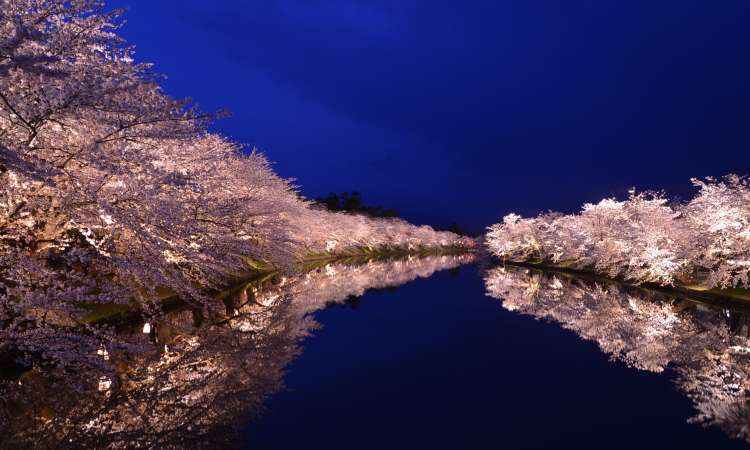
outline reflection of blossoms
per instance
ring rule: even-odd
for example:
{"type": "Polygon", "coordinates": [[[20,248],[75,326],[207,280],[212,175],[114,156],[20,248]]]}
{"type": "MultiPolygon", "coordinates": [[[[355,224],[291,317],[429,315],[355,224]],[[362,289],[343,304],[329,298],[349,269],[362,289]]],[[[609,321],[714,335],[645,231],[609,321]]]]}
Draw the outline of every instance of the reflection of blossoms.
{"type": "Polygon", "coordinates": [[[281,387],[285,367],[301,352],[300,341],[317,326],[311,314],[331,303],[341,303],[370,289],[396,286],[471,261],[472,255],[458,255],[375,262],[359,265],[328,265],[297,277],[277,277],[260,285],[248,285],[225,300],[226,314],[212,311],[210,317],[200,310],[185,309],[168,314],[158,321],[136,324],[120,332],[130,335],[129,340],[151,346],[152,351],[135,353],[101,347],[89,349],[93,358],[114,363],[116,372],[105,375],[82,366],[78,372],[68,372],[60,375],[87,380],[80,392],[70,391],[70,378],[45,378],[32,371],[13,381],[0,384],[0,447],[30,448],[184,448],[225,446],[231,443],[236,423],[258,413],[264,400],[281,387]]]}
{"type": "MultiPolygon", "coordinates": [[[[437,271],[450,269],[472,262],[474,258],[473,254],[429,256],[421,258],[398,259],[386,262],[372,261],[363,264],[351,265],[328,264],[298,277],[283,281],[271,287],[267,286],[263,289],[249,288],[252,301],[246,298],[239,317],[231,319],[236,326],[248,328],[257,327],[271,322],[272,306],[291,297],[291,302],[288,306],[288,313],[297,316],[299,324],[309,319],[310,314],[333,303],[342,303],[353,297],[361,296],[369,289],[379,289],[398,286],[419,278],[429,277],[437,271]]],[[[309,329],[306,325],[300,335],[306,335],[309,329]]]]}
{"type": "Polygon", "coordinates": [[[641,289],[630,288],[614,283],[590,282],[563,273],[552,274],[533,269],[506,266],[493,269],[486,274],[485,281],[488,295],[502,300],[502,306],[509,310],[556,322],[586,339],[596,342],[604,353],[635,368],[662,373],[668,366],[676,370],[678,388],[693,400],[697,413],[690,421],[710,425],[718,425],[730,435],[750,441],[750,340],[746,337],[749,330],[744,314],[709,307],[688,299],[679,299],[641,289]]]}
{"type": "Polygon", "coordinates": [[[310,272],[296,280],[289,288],[292,292],[295,299],[294,304],[299,310],[308,312],[322,307],[329,303],[340,303],[352,296],[361,296],[368,289],[378,289],[397,286],[419,278],[425,278],[429,277],[439,270],[447,270],[473,261],[474,257],[471,253],[461,255],[446,255],[399,259],[386,263],[372,261],[365,264],[350,266],[327,266],[323,269],[310,272]]]}

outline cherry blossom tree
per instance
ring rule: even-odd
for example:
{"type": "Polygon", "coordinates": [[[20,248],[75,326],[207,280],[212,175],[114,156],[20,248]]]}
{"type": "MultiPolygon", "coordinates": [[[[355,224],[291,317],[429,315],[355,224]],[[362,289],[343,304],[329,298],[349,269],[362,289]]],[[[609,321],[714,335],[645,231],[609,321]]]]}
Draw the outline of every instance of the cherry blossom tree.
{"type": "Polygon", "coordinates": [[[663,194],[650,192],[640,193],[632,192],[627,200],[605,199],[595,204],[585,204],[579,214],[569,215],[550,213],[528,219],[512,214],[506,216],[503,222],[489,227],[484,241],[491,253],[505,260],[543,263],[593,271],[612,277],[621,278],[640,283],[648,282],[661,284],[688,283],[701,283],[709,287],[723,287],[750,286],[750,189],[746,178],[731,175],[720,181],[712,179],[692,180],[699,190],[695,198],[685,204],[671,204],[663,194]]]}
{"type": "Polygon", "coordinates": [[[743,286],[750,286],[750,182],[747,178],[731,175],[721,180],[710,179],[702,180],[694,179],[693,183],[699,190],[698,195],[685,207],[684,214],[691,236],[695,237],[688,245],[691,257],[695,262],[695,271],[707,277],[709,285],[722,287],[743,286]]]}
{"type": "Polygon", "coordinates": [[[410,249],[473,245],[473,241],[451,234],[398,221],[319,211],[299,195],[291,181],[278,177],[265,157],[207,129],[210,122],[224,114],[204,114],[187,99],[178,101],[164,94],[150,65],[134,62],[134,51],[116,33],[122,11],[107,11],[99,0],[0,0],[0,186],[0,334],[0,350],[21,356],[25,364],[77,369],[100,364],[101,360],[77,357],[78,350],[87,355],[104,344],[114,346],[118,340],[107,327],[96,326],[87,318],[92,310],[120,306],[151,316],[160,314],[163,297],[176,296],[198,308],[216,309],[216,301],[206,293],[221,289],[228,279],[248,270],[247,260],[261,261],[289,273],[306,254],[345,251],[351,247],[377,249],[396,247],[410,249]]]}

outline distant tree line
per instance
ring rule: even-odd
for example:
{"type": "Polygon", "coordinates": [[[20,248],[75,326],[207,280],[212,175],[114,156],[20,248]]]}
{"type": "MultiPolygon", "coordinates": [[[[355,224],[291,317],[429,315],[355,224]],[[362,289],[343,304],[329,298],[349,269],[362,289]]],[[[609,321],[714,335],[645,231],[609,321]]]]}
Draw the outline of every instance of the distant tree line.
{"type": "Polygon", "coordinates": [[[343,192],[339,194],[332,192],[325,197],[315,199],[315,201],[330,211],[335,211],[366,215],[372,217],[400,217],[399,213],[396,209],[390,208],[385,208],[381,206],[367,206],[363,204],[361,192],[354,191],[352,192],[343,192]]]}
{"type": "MultiPolygon", "coordinates": [[[[314,201],[319,205],[330,211],[342,212],[365,215],[370,217],[379,218],[400,217],[399,211],[393,208],[386,208],[382,206],[369,206],[364,204],[362,198],[362,194],[359,191],[343,192],[339,194],[332,192],[325,197],[316,198],[314,201]]],[[[466,230],[456,222],[452,222],[449,226],[435,227],[436,230],[443,231],[448,231],[461,236],[479,236],[482,232],[466,230]]]]}

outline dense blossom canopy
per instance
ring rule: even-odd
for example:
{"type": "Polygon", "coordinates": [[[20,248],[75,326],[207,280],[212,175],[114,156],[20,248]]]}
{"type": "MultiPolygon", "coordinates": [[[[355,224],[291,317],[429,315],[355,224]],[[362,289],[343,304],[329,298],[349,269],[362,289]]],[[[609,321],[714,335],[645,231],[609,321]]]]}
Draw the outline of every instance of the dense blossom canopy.
{"type": "Polygon", "coordinates": [[[711,287],[750,287],[750,182],[747,178],[731,175],[721,179],[692,180],[699,191],[692,200],[684,204],[672,204],[660,193],[632,193],[627,200],[605,199],[596,204],[585,204],[580,214],[572,215],[549,213],[528,220],[514,214],[507,215],[502,223],[489,227],[485,243],[491,253],[506,260],[549,263],[579,269],[592,269],[612,277],[620,277],[637,282],[651,282],[663,284],[684,283],[702,283],[711,287]]]}
{"type": "Polygon", "coordinates": [[[195,304],[207,304],[206,290],[220,286],[228,276],[246,269],[247,260],[263,261],[288,272],[301,255],[336,251],[352,247],[400,247],[414,249],[435,246],[463,245],[471,242],[451,233],[415,226],[400,220],[379,219],[321,211],[299,196],[292,184],[274,174],[266,158],[206,129],[213,115],[202,113],[187,100],[175,100],[164,94],[150,65],[134,62],[133,52],[116,33],[120,11],[107,12],[98,0],[0,0],[0,237],[0,339],[3,346],[41,352],[46,360],[64,364],[70,348],[97,348],[108,334],[82,320],[93,304],[135,304],[147,314],[159,312],[159,296],[167,291],[195,304]]]}

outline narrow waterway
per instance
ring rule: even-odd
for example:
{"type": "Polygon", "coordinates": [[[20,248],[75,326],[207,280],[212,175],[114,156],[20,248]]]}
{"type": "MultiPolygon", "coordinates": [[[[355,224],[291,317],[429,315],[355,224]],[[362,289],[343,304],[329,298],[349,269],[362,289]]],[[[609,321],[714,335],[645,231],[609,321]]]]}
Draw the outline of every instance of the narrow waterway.
{"type": "Polygon", "coordinates": [[[472,254],[326,264],[293,277],[275,275],[232,287],[213,311],[175,307],[150,323],[123,323],[117,330],[133,346],[70,356],[115,362],[113,373],[80,364],[51,378],[31,369],[19,376],[8,372],[0,385],[0,448],[81,448],[422,449],[660,448],[703,449],[746,448],[750,430],[750,316],[744,304],[713,303],[571,274],[518,267],[478,268],[472,254]]]}
{"type": "Polygon", "coordinates": [[[410,282],[396,290],[369,292],[354,301],[318,311],[314,318],[323,326],[305,341],[303,354],[290,365],[285,380],[286,388],[267,402],[264,415],[246,425],[242,440],[246,448],[404,449],[663,448],[697,449],[746,448],[744,441],[727,437],[750,423],[739,408],[747,407],[741,386],[745,360],[711,363],[722,355],[705,356],[702,352],[719,352],[731,346],[730,338],[744,339],[736,313],[641,292],[636,294],[615,286],[608,287],[533,271],[496,269],[482,273],[473,265],[410,282]],[[700,408],[714,420],[718,425],[705,427],[687,420],[696,416],[700,408]],[[714,363],[735,375],[708,379],[714,363]]]}

